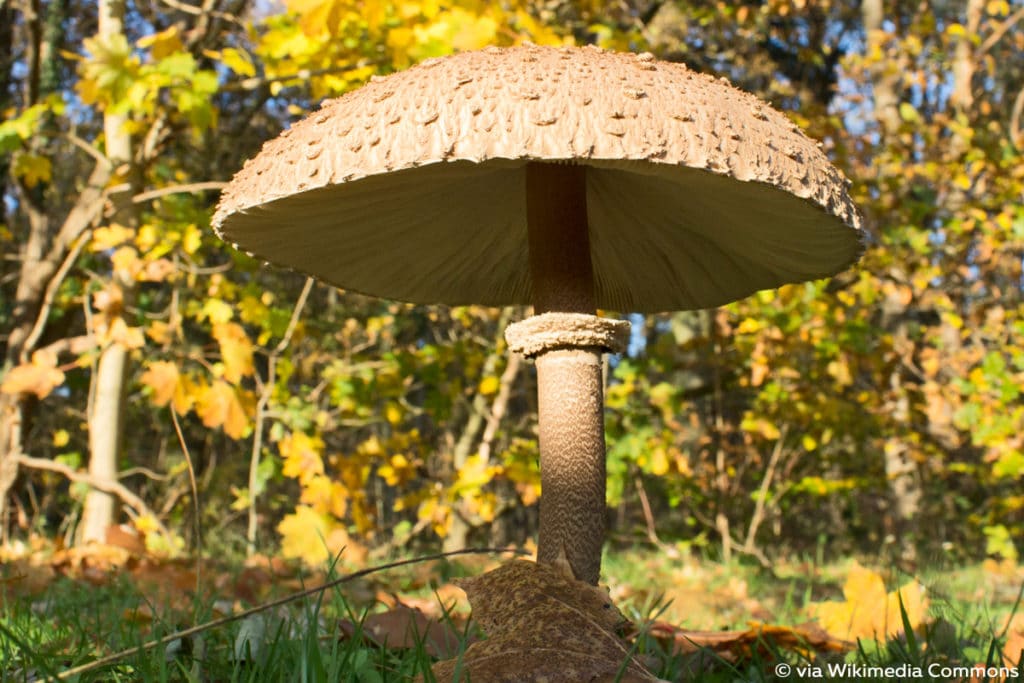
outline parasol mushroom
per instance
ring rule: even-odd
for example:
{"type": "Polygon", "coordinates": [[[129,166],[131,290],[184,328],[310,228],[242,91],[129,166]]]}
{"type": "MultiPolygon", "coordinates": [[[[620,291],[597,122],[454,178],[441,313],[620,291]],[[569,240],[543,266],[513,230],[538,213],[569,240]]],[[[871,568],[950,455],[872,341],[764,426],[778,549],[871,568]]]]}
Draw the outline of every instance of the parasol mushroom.
{"type": "Polygon", "coordinates": [[[598,582],[605,518],[605,466],[601,353],[623,351],[629,323],[595,316],[596,309],[650,312],[714,307],[760,290],[835,274],[858,259],[863,233],[844,178],[792,121],[752,96],[679,64],[599,49],[530,46],[485,49],[427,61],[337,98],[267,143],[226,187],[212,224],[234,246],[350,290],[415,303],[503,305],[533,304],[535,316],[510,326],[506,334],[511,349],[536,358],[542,485],[538,560],[551,563],[564,556],[579,580],[598,582]]]}

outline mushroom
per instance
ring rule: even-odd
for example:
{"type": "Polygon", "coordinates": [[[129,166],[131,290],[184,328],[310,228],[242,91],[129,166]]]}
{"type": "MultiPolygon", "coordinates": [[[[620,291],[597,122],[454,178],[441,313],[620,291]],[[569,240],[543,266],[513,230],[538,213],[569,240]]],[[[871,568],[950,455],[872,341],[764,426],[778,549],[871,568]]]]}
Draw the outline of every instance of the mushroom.
{"type": "Polygon", "coordinates": [[[616,53],[596,48],[526,46],[477,50],[428,61],[372,82],[333,101],[265,144],[226,187],[212,222],[218,234],[237,247],[350,290],[415,303],[503,305],[533,304],[535,315],[507,328],[509,348],[536,358],[542,486],[538,560],[549,564],[565,557],[578,580],[598,582],[605,518],[605,455],[601,353],[624,351],[630,324],[596,316],[596,310],[654,312],[715,307],[766,288],[833,275],[853,263],[861,252],[863,232],[844,178],[818,146],[781,113],[725,82],[643,54],[616,53]]]}

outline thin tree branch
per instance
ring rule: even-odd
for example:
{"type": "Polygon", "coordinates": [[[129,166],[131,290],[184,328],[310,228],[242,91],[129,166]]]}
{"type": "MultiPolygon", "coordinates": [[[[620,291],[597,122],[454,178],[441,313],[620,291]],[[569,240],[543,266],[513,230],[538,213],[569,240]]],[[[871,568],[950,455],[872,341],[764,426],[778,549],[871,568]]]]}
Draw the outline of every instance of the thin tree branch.
{"type": "Polygon", "coordinates": [[[499,390],[493,402],[481,440],[479,451],[481,458],[485,461],[489,460],[497,430],[506,412],[507,406],[515,379],[521,366],[522,358],[519,354],[509,352],[507,356],[507,364],[499,382],[499,390]]]}
{"type": "Polygon", "coordinates": [[[19,465],[27,468],[55,472],[61,474],[71,481],[78,483],[83,483],[91,487],[116,496],[126,505],[134,509],[139,516],[148,516],[153,520],[159,531],[166,538],[172,538],[170,532],[159,520],[157,516],[142,499],[118,482],[112,482],[98,479],[87,473],[76,470],[69,466],[49,459],[16,454],[15,459],[19,465]]]}
{"type": "Polygon", "coordinates": [[[109,159],[98,150],[76,134],[70,131],[64,134],[67,139],[74,145],[96,160],[98,164],[109,167],[111,164],[109,159]]]}
{"type": "Polygon", "coordinates": [[[92,231],[86,230],[78,236],[57,271],[48,283],[34,324],[22,345],[20,352],[21,362],[26,362],[30,352],[38,341],[45,327],[57,291],[80,254],[83,247],[88,242],[92,231]]]}
{"type": "Polygon", "coordinates": [[[188,468],[189,478],[193,499],[194,525],[196,537],[196,590],[198,596],[201,586],[202,526],[198,496],[198,489],[193,462],[173,405],[168,405],[172,422],[188,468]]]}
{"type": "Polygon", "coordinates": [[[779,436],[774,446],[757,494],[754,511],[751,518],[743,548],[747,552],[753,552],[756,548],[755,541],[757,531],[764,517],[765,503],[778,463],[784,450],[784,444],[788,431],[788,425],[783,425],[779,436]]]}
{"type": "Polygon", "coordinates": [[[302,290],[293,309],[293,311],[283,337],[273,351],[274,355],[278,355],[286,350],[292,338],[312,288],[315,282],[314,278],[307,277],[302,290]]]}
{"type": "Polygon", "coordinates": [[[315,281],[313,278],[307,278],[294,307],[283,337],[271,353],[268,362],[268,373],[267,382],[263,385],[257,404],[248,480],[248,491],[249,501],[247,519],[247,554],[252,555],[256,549],[256,537],[258,525],[256,503],[257,495],[258,471],[262,449],[264,424],[268,416],[267,409],[276,379],[276,365],[278,356],[286,350],[289,345],[315,281]]]}
{"type": "Polygon", "coordinates": [[[1011,142],[1018,151],[1024,150],[1024,131],[1021,126],[1021,118],[1024,113],[1024,88],[1022,88],[1016,98],[1012,109],[1009,126],[1009,135],[1011,142]]]}
{"type": "Polygon", "coordinates": [[[223,181],[205,181],[195,183],[170,186],[147,191],[133,196],[131,202],[138,204],[153,200],[168,195],[184,193],[193,193],[210,190],[220,190],[228,184],[223,181]]]}
{"type": "Polygon", "coordinates": [[[985,40],[978,49],[978,56],[983,55],[993,48],[995,45],[1013,26],[1024,18],[1024,8],[1020,8],[997,26],[997,27],[985,40]]]}

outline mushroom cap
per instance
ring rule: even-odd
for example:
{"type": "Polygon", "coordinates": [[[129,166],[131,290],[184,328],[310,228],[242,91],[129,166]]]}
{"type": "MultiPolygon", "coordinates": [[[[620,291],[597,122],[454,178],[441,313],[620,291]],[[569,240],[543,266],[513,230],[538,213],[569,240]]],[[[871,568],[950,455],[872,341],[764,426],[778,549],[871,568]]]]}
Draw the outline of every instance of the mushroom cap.
{"type": "Polygon", "coordinates": [[[347,289],[414,303],[506,305],[531,303],[524,172],[528,161],[586,164],[587,207],[596,304],[606,310],[649,312],[706,308],[738,299],[759,290],[831,275],[854,263],[862,249],[861,219],[846,190],[848,183],[815,143],[784,115],[725,82],[643,54],[616,53],[596,48],[526,46],[480,50],[427,61],[370,83],[331,101],[263,146],[226,187],[212,222],[219,235],[237,247],[347,289]]]}

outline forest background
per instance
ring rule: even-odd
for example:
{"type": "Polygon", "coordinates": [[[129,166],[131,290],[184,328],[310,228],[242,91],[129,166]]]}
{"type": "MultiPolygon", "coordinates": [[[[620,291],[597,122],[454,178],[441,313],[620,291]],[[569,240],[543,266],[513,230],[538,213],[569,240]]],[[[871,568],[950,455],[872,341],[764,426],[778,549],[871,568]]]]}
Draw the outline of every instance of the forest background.
{"type": "Polygon", "coordinates": [[[0,192],[4,199],[0,237],[0,533],[7,544],[38,534],[72,544],[105,539],[112,524],[131,523],[157,554],[195,549],[197,527],[213,553],[277,552],[316,563],[344,547],[349,561],[394,548],[524,543],[536,530],[539,492],[533,366],[507,352],[501,332],[527,309],[417,307],[358,296],[256,262],[219,241],[208,226],[218,189],[263,143],[329,98],[428,57],[497,43],[589,44],[654,54],[727,79],[789,113],[849,177],[869,232],[863,261],[831,280],[784,287],[719,309],[645,317],[616,311],[633,322],[631,350],[607,363],[609,514],[614,542],[658,541],[723,557],[750,556],[763,563],[798,553],[967,561],[990,555],[1015,561],[1024,532],[1024,273],[1024,3],[1001,0],[918,2],[776,0],[738,3],[574,0],[358,0],[148,0],[0,0],[0,192]],[[183,443],[191,456],[201,505],[195,508],[183,443]]]}

